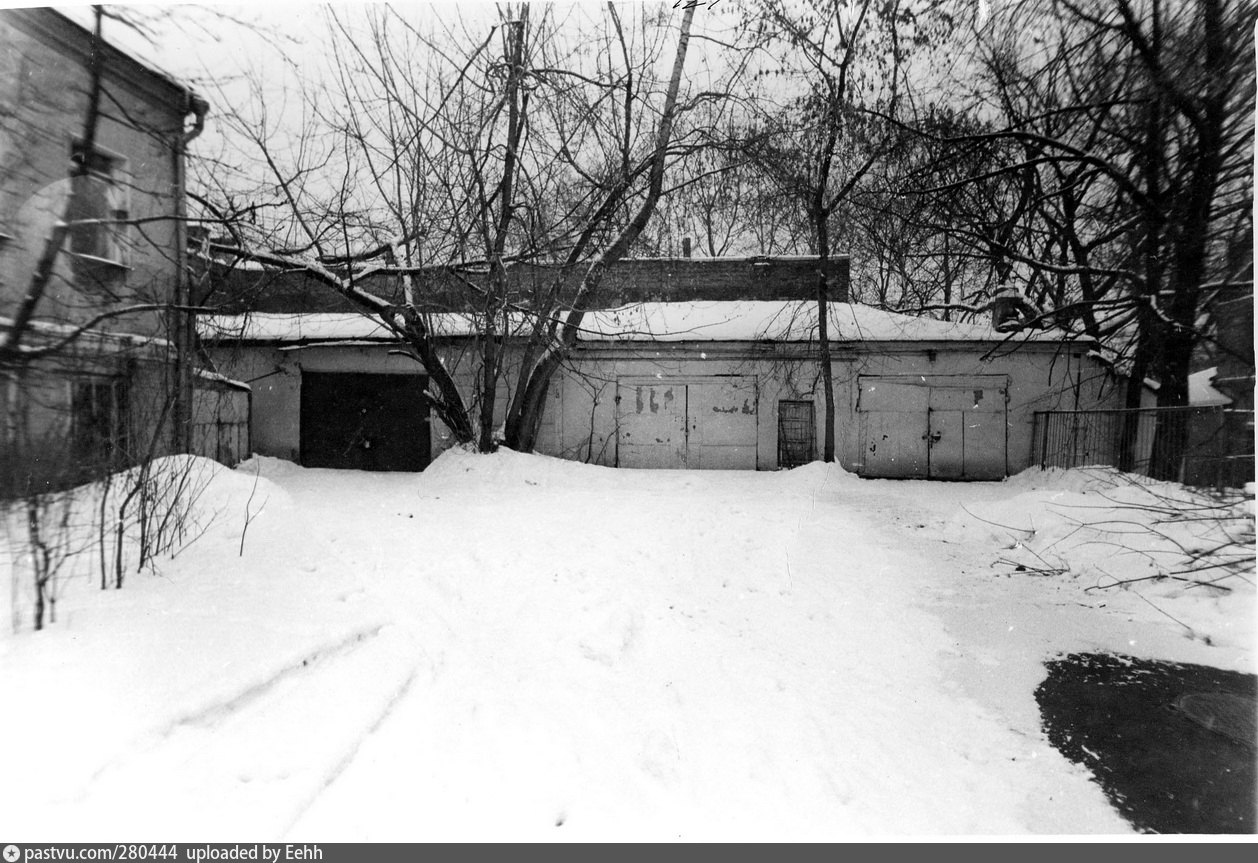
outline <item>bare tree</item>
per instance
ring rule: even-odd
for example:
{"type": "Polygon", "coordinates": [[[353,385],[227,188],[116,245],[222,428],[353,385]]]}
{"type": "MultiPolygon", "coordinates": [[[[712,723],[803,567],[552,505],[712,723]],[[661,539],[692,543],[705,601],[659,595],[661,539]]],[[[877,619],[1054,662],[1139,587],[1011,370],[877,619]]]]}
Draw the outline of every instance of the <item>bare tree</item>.
{"type": "MultiPolygon", "coordinates": [[[[1254,67],[1251,36],[1256,16],[1252,3],[1229,0],[1083,2],[1060,0],[1049,5],[1019,3],[998,9],[988,26],[975,34],[981,91],[997,110],[983,128],[949,136],[918,128],[946,148],[939,165],[952,165],[952,176],[918,183],[924,195],[982,184],[996,195],[955,209],[958,240],[989,255],[1000,281],[1016,278],[1027,283],[1031,322],[1046,322],[1099,339],[1128,376],[1127,406],[1139,407],[1146,378],[1157,380],[1159,407],[1187,406],[1190,363],[1208,333],[1203,302],[1213,292],[1252,283],[1252,249],[1236,240],[1238,226],[1246,225],[1252,210],[1254,67]],[[989,153],[983,172],[954,177],[957,160],[971,159],[979,148],[989,153]]],[[[1183,411],[1159,414],[1153,475],[1175,479],[1187,440],[1183,411]]]]}
{"type": "Polygon", "coordinates": [[[908,2],[873,3],[869,0],[833,0],[817,5],[802,5],[779,0],[764,0],[748,5],[747,27],[754,27],[783,60],[763,70],[776,78],[785,73],[797,91],[785,104],[766,108],[745,147],[758,166],[783,191],[784,199],[807,214],[812,251],[819,257],[817,289],[818,341],[824,401],[823,460],[835,459],[835,414],[827,307],[832,296],[827,274],[836,236],[835,221],[853,194],[892,143],[859,109],[870,109],[894,115],[899,111],[906,61],[917,46],[926,45],[951,27],[951,19],[928,5],[908,2]]]}
{"type": "Polygon", "coordinates": [[[335,292],[393,332],[430,377],[429,402],[456,440],[490,451],[501,440],[514,449],[533,449],[551,377],[571,353],[584,315],[597,301],[603,275],[637,242],[663,194],[668,166],[697,145],[674,132],[679,119],[694,107],[679,98],[694,8],[682,14],[673,65],[663,82],[654,71],[666,39],[669,9],[638,11],[630,21],[611,3],[594,25],[582,18],[583,42],[574,42],[555,8],[524,6],[501,8],[497,22],[412,20],[389,6],[370,12],[363,26],[332,13],[333,85],[310,96],[309,131],[287,152],[278,141],[277,123],[262,112],[234,115],[235,130],[249,141],[274,190],[286,242],[256,234],[224,188],[203,195],[210,217],[232,230],[231,242],[215,244],[211,253],[305,274],[335,292]],[[452,355],[442,339],[441,312],[466,314],[475,324],[471,358],[452,355]],[[507,354],[504,338],[521,338],[521,356],[507,354]],[[531,264],[527,279],[511,275],[519,264],[531,264]],[[471,376],[456,371],[467,358],[475,364],[471,376]]]}

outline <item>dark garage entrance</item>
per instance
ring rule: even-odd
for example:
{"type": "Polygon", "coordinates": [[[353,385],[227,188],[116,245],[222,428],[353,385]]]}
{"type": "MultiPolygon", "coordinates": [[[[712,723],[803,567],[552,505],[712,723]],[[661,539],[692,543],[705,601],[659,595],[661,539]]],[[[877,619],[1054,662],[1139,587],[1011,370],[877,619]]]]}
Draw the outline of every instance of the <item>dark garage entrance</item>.
{"type": "Polygon", "coordinates": [[[300,423],[301,463],[308,467],[385,471],[421,471],[430,461],[429,410],[424,393],[427,383],[425,375],[302,372],[300,423]]]}

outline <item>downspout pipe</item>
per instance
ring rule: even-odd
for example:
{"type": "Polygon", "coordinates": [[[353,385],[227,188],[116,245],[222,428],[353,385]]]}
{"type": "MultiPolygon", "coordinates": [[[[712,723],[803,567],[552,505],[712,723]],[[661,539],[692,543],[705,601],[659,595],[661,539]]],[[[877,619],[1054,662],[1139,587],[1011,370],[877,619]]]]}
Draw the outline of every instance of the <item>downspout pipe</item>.
{"type": "Polygon", "coordinates": [[[189,92],[186,97],[186,105],[184,115],[192,114],[194,118],[193,126],[182,134],[180,141],[181,149],[186,147],[189,143],[200,135],[204,131],[206,117],[210,108],[209,102],[197,94],[189,92]]]}
{"type": "MultiPolygon", "coordinates": [[[[206,117],[210,108],[208,101],[191,91],[186,91],[182,117],[193,116],[192,128],[181,129],[175,139],[173,150],[175,185],[175,255],[177,268],[175,291],[176,305],[184,307],[192,306],[191,283],[188,271],[186,181],[186,156],[188,144],[204,132],[206,117]]],[[[195,343],[195,314],[177,310],[175,332],[175,404],[172,440],[174,453],[191,453],[193,446],[193,356],[195,343]]]]}

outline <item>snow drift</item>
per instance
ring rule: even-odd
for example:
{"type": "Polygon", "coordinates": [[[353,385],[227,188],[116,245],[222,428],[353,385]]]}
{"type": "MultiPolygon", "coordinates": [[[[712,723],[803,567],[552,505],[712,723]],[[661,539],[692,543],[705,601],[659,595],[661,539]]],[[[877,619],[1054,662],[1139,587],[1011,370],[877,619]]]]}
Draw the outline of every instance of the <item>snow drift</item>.
{"type": "MultiPolygon", "coordinates": [[[[1209,589],[1149,581],[1096,591],[1101,574],[1130,579],[1147,563],[1176,567],[1160,542],[1111,533],[1114,515],[1170,535],[1197,562],[1220,537],[1196,522],[1165,524],[1149,501],[1190,501],[1179,488],[1134,484],[1119,475],[1072,471],[972,484],[865,481],[822,463],[780,473],[613,470],[504,451],[488,457],[455,449],[420,474],[373,474],[304,469],[264,457],[214,474],[199,498],[216,515],[199,540],[118,590],[99,591],[89,576],[68,580],[55,626],[0,638],[0,687],[7,695],[5,765],[24,780],[2,785],[0,806],[19,841],[157,837],[163,841],[533,839],[830,839],[866,836],[1130,832],[1085,772],[1056,753],[1040,729],[1033,696],[1047,658],[1072,650],[1116,650],[1253,671],[1252,567],[1209,589]],[[1114,560],[1123,544],[1133,547],[1132,569],[1114,560]]],[[[1240,540],[1252,535],[1252,509],[1236,516],[1240,540]]]]}

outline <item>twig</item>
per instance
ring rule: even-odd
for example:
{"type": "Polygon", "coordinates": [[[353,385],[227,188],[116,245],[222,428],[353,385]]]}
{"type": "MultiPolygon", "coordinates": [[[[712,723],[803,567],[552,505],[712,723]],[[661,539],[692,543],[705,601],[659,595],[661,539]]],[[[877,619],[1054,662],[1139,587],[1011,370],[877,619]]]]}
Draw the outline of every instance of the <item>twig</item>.
{"type": "Polygon", "coordinates": [[[1162,609],[1139,593],[1135,593],[1136,596],[1144,601],[1157,611],[1183,627],[1187,630],[1191,637],[1199,637],[1194,629],[1177,618],[1162,609]]]}
{"type": "Polygon", "coordinates": [[[1190,583],[1191,586],[1207,586],[1230,592],[1232,588],[1211,582],[1202,581],[1164,573],[1159,573],[1154,575],[1118,580],[1108,585],[1094,585],[1084,589],[1085,593],[1098,589],[1108,589],[1145,581],[1173,580],[1190,583]]]}
{"type": "MultiPolygon", "coordinates": [[[[241,534],[239,550],[239,556],[243,557],[244,548],[247,531],[253,518],[257,513],[251,512],[251,505],[256,493],[258,482],[260,475],[260,464],[256,466],[254,482],[249,497],[246,502],[245,509],[245,519],[241,534]]],[[[269,500],[269,496],[259,508],[259,514],[269,500]]]]}
{"type": "Polygon", "coordinates": [[[1032,575],[1043,576],[1047,576],[1060,575],[1069,572],[1069,569],[1063,568],[1042,568],[1030,567],[1022,563],[1002,558],[995,561],[993,565],[997,564],[1001,564],[1009,566],[1032,575]]]}
{"type": "Polygon", "coordinates": [[[971,512],[963,505],[960,508],[973,518],[985,523],[991,525],[1003,528],[1007,530],[1017,531],[1034,535],[1037,530],[1033,527],[1028,529],[1015,527],[991,521],[978,516],[971,512]]]}

